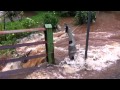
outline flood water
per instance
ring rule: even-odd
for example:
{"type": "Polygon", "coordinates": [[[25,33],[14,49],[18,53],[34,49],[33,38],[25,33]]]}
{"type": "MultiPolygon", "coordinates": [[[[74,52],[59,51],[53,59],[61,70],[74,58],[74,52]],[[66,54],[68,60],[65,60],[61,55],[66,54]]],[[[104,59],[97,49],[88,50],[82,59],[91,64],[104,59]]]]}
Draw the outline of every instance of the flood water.
{"type": "MultiPolygon", "coordinates": [[[[90,36],[89,45],[92,46],[105,46],[105,44],[108,45],[112,43],[114,44],[114,40],[115,41],[119,43],[120,43],[119,36],[120,36],[119,32],[120,34],[120,13],[118,12],[99,12],[97,15],[96,23],[92,23],[91,26],[90,32],[93,32],[89,34],[91,35],[90,36]],[[108,36],[110,35],[111,37],[108,36]]],[[[82,25],[80,26],[74,31],[75,35],[76,42],[81,45],[80,47],[81,49],[82,45],[85,45],[86,36],[85,38],[86,29],[87,25],[82,25]]],[[[74,18],[70,18],[72,17],[68,18],[64,18],[60,20],[59,24],[63,27],[64,23],[66,23],[70,25],[71,25],[72,30],[73,30],[77,27],[76,26],[72,24],[74,23],[74,18]]],[[[61,40],[54,45],[57,47],[61,47],[65,49],[68,45],[68,40],[66,39],[62,40],[61,40]]],[[[58,53],[57,49],[55,52],[55,58],[59,60],[61,60],[61,58],[65,58],[67,55],[67,53],[65,57],[64,54],[65,53],[58,53]]],[[[96,76],[96,78],[100,78],[102,76],[106,77],[106,74],[102,73],[98,75],[96,75],[98,72],[96,73],[96,71],[94,75],[93,76],[93,77],[96,76]]],[[[115,73],[114,70],[109,70],[105,72],[108,72],[106,73],[111,72],[109,75],[113,73],[115,73]]],[[[31,16],[34,14],[31,14],[30,12],[25,15],[27,16],[31,16]]],[[[113,47],[111,48],[110,46],[110,49],[113,50],[111,49],[117,46],[112,45],[113,47]]],[[[119,49],[116,49],[118,51],[117,55],[118,53],[119,55],[119,49]]],[[[116,51],[113,53],[116,55],[116,51]]],[[[111,55],[114,57],[115,57],[115,56],[111,55]]],[[[89,77],[92,78],[91,76],[89,77]]],[[[113,51],[110,51],[112,52],[113,52],[113,51]]],[[[88,74],[86,75],[88,76],[88,74]]],[[[116,45],[116,42],[115,44],[116,45]]],[[[89,74],[90,75],[92,74],[89,74]]]]}
{"type": "Polygon", "coordinates": [[[24,15],[25,17],[29,17],[33,16],[37,14],[37,11],[24,11],[24,15]]]}

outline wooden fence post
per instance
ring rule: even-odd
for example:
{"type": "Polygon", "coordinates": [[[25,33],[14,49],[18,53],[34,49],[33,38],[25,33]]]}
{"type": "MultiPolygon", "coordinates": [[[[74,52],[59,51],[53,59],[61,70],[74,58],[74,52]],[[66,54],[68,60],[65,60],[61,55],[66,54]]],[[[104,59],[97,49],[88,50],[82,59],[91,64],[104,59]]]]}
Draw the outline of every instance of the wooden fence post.
{"type": "Polygon", "coordinates": [[[47,60],[48,63],[50,64],[54,64],[55,63],[54,56],[54,47],[53,38],[53,34],[52,25],[50,24],[45,24],[45,26],[46,30],[44,31],[45,35],[45,41],[48,43],[45,44],[46,48],[47,60]]]}

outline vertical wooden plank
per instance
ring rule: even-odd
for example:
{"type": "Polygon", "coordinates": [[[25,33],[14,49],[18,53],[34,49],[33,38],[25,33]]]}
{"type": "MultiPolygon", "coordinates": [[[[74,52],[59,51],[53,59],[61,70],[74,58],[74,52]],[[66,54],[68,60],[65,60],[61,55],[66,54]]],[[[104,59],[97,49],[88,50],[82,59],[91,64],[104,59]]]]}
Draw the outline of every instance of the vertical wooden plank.
{"type": "Polygon", "coordinates": [[[45,41],[47,42],[46,45],[46,50],[47,58],[47,62],[50,64],[54,64],[55,63],[54,56],[54,49],[53,38],[53,34],[52,25],[50,24],[45,24],[46,31],[45,29],[44,33],[45,31],[45,41]]]}

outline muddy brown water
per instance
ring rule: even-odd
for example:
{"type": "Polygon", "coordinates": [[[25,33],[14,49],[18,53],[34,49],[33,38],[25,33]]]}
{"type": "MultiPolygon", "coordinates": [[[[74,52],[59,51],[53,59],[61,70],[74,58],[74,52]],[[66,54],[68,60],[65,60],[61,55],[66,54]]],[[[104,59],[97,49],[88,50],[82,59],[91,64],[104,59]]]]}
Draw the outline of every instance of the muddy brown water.
{"type": "MultiPolygon", "coordinates": [[[[120,43],[120,13],[118,12],[99,12],[99,14],[97,14],[97,17],[96,22],[91,24],[90,31],[89,42],[89,46],[103,46],[107,44],[108,45],[112,43],[113,41],[118,42],[120,43]],[[107,38],[104,36],[108,33],[112,33],[112,36],[107,38]],[[100,32],[108,32],[104,35],[98,33],[100,32]],[[97,37],[93,37],[96,36],[96,35],[98,34],[98,36],[97,37]],[[95,32],[93,33],[90,32],[95,32]]],[[[118,62],[114,64],[104,70],[100,72],[96,71],[81,71],[78,73],[84,76],[83,78],[86,79],[115,79],[120,78],[120,70],[119,72],[120,65],[120,61],[116,61],[118,62]]],[[[74,33],[76,34],[75,37],[76,43],[82,45],[80,46],[85,47],[86,35],[87,25],[81,25],[80,27],[79,25],[77,29],[75,29],[74,33]]],[[[74,19],[72,18],[64,18],[63,20],[62,18],[60,25],[63,25],[64,22],[68,23],[71,27],[72,25],[72,30],[77,27],[73,25],[74,19]]],[[[68,46],[68,39],[64,39],[64,40],[57,42],[55,45],[59,47],[64,47],[68,46]]],[[[59,60],[61,56],[63,59],[64,57],[64,55],[59,56],[59,60]]]]}
{"type": "Polygon", "coordinates": [[[24,11],[24,16],[29,17],[36,15],[38,13],[35,11],[24,11]]]}
{"type": "MultiPolygon", "coordinates": [[[[120,13],[116,12],[118,13],[114,12],[106,12],[108,13],[103,12],[99,12],[99,14],[97,14],[97,18],[95,23],[92,23],[90,28],[90,32],[97,32],[95,33],[100,32],[109,32],[114,34],[113,36],[108,39],[113,39],[119,41],[120,36],[119,32],[120,34],[120,13]]],[[[87,28],[87,25],[83,25],[76,27],[78,26],[73,25],[74,23],[74,19],[70,17],[71,18],[67,18],[61,19],[60,24],[62,26],[63,26],[65,22],[71,26],[73,28],[71,29],[75,31],[74,32],[76,35],[75,40],[76,38],[76,41],[82,40],[86,40],[86,36],[85,36],[87,28]],[[74,28],[78,27],[77,28],[77,29],[74,28]],[[78,38],[80,39],[77,39],[78,38]]],[[[63,43],[67,43],[66,44],[68,43],[64,41],[66,40],[58,42],[57,46],[58,45],[59,47],[61,42],[61,45],[66,45],[63,43]]],[[[93,35],[95,34],[91,35],[90,34],[90,39],[93,35]]],[[[99,39],[95,38],[94,41],[95,39],[97,40],[99,39]]],[[[103,37],[101,36],[100,36],[101,38],[103,37]]],[[[102,40],[105,38],[101,39],[102,40]]]]}
{"type": "MultiPolygon", "coordinates": [[[[89,45],[96,46],[103,46],[107,44],[109,44],[113,41],[120,42],[120,33],[119,35],[120,29],[120,13],[118,12],[99,12],[97,15],[97,17],[96,22],[91,24],[90,31],[91,32],[96,32],[92,34],[92,33],[90,34],[89,45]],[[106,38],[101,35],[103,34],[99,34],[97,38],[93,37],[95,35],[99,33],[97,32],[106,32],[114,34],[110,37],[106,38]]],[[[115,79],[120,78],[120,70],[119,72],[120,65],[120,61],[118,61],[118,62],[105,70],[100,72],[96,71],[80,71],[79,73],[84,75],[83,79],[96,79],[94,78],[99,79],[108,79],[113,78],[115,79]]],[[[74,23],[74,18],[70,17],[66,18],[64,18],[60,20],[59,24],[62,26],[62,30],[64,30],[64,26],[63,28],[64,23],[66,23],[70,25],[72,30],[74,30],[76,43],[79,44],[81,44],[81,46],[85,46],[86,34],[87,25],[75,26],[74,23]]],[[[67,54],[68,53],[61,52],[63,51],[57,51],[56,49],[55,54],[56,61],[60,62],[59,61],[59,60],[64,59],[67,54]]],[[[55,44],[55,46],[59,47],[63,47],[63,48],[68,46],[68,39],[63,39],[65,40],[60,41],[55,44]]]]}

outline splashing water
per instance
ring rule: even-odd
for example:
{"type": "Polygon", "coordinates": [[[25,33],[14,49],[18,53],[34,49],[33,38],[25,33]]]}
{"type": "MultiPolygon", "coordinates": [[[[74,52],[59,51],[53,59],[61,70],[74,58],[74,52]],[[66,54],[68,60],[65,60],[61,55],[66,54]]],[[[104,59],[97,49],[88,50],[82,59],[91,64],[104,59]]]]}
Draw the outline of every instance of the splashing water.
{"type": "MultiPolygon", "coordinates": [[[[85,52],[84,48],[82,48],[78,47],[79,45],[77,47],[78,50],[76,54],[75,55],[75,60],[71,61],[73,60],[71,60],[67,57],[62,61],[61,62],[59,65],[65,68],[66,68],[66,65],[69,65],[69,67],[74,68],[75,71],[78,71],[84,69],[91,70],[95,70],[99,71],[105,69],[107,67],[108,67],[113,64],[118,60],[120,59],[120,44],[118,43],[114,43],[116,44],[101,46],[97,47],[91,46],[89,50],[88,51],[88,57],[86,61],[84,59],[84,52],[85,52]],[[85,66],[85,62],[87,66],[86,68],[85,66]]],[[[67,67],[68,69],[68,66],[67,67]]]]}

